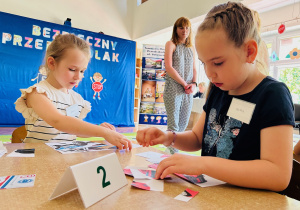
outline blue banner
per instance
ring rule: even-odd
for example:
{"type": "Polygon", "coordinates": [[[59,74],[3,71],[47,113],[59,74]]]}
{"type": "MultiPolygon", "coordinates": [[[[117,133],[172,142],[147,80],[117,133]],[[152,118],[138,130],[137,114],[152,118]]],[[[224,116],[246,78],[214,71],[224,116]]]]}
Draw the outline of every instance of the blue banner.
{"type": "Polygon", "coordinates": [[[22,115],[15,110],[14,102],[21,94],[20,89],[25,89],[46,78],[43,69],[39,67],[44,64],[44,56],[47,47],[58,34],[72,33],[85,40],[90,43],[92,54],[92,58],[81,82],[74,90],[83,96],[83,98],[91,102],[92,110],[85,119],[88,123],[99,124],[103,122],[107,122],[117,126],[134,126],[133,117],[134,103],[135,61],[136,43],[132,41],[92,32],[52,23],[0,12],[0,32],[1,36],[0,51],[0,126],[16,126],[24,124],[24,119],[22,115]]]}

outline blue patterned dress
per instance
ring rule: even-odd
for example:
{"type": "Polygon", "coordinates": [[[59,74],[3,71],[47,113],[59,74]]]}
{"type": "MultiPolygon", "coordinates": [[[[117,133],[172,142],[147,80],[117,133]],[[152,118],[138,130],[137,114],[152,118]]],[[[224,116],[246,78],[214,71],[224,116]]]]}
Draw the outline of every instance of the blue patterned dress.
{"type": "MultiPolygon", "coordinates": [[[[167,123],[168,129],[179,132],[181,132],[185,130],[188,124],[189,119],[191,112],[193,100],[193,94],[186,94],[183,86],[181,85],[167,74],[166,79],[165,87],[163,96],[166,110],[167,114],[167,123]]],[[[183,44],[178,44],[173,54],[172,59],[172,66],[178,73],[188,84],[192,82],[193,76],[193,53],[192,48],[187,47],[183,44]]]]}

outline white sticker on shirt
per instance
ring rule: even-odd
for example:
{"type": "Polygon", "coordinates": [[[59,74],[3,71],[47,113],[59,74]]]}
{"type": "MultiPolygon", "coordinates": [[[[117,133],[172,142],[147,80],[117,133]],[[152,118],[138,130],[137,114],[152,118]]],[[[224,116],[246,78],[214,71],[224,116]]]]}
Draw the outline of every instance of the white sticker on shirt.
{"type": "Polygon", "coordinates": [[[228,111],[227,114],[227,116],[231,117],[240,121],[244,123],[249,124],[252,118],[252,117],[256,104],[255,104],[245,101],[235,98],[233,98],[228,111]]]}
{"type": "Polygon", "coordinates": [[[78,104],[75,104],[71,106],[67,108],[66,107],[66,112],[67,116],[76,117],[78,117],[80,113],[79,107],[78,104]]]}

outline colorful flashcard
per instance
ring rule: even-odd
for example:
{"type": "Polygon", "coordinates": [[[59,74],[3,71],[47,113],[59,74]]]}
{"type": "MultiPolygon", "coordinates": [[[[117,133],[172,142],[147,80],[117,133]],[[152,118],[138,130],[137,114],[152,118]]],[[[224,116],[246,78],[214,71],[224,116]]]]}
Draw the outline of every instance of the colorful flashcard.
{"type": "Polygon", "coordinates": [[[182,178],[187,181],[192,183],[201,187],[207,187],[214,186],[222,184],[225,184],[225,182],[219,180],[211,177],[204,174],[198,175],[192,175],[180,174],[176,173],[174,174],[182,178]]]}
{"type": "Polygon", "coordinates": [[[175,173],[175,175],[176,175],[194,184],[197,184],[207,182],[204,178],[203,174],[199,175],[188,175],[175,173]]]}
{"type": "Polygon", "coordinates": [[[31,174],[33,175],[18,175],[6,176],[0,177],[0,189],[20,188],[27,187],[33,187],[35,182],[36,174],[31,174]]]}
{"type": "Polygon", "coordinates": [[[140,179],[138,180],[134,179],[131,185],[134,187],[146,190],[155,191],[160,191],[162,192],[164,188],[164,182],[163,180],[147,179],[140,179]]]}
{"type": "Polygon", "coordinates": [[[63,154],[74,153],[86,152],[95,151],[101,151],[110,149],[114,149],[117,147],[112,147],[102,143],[98,143],[87,141],[63,141],[65,142],[46,143],[45,144],[49,146],[59,152],[63,154]]]}
{"type": "MultiPolygon", "coordinates": [[[[155,179],[156,170],[155,172],[155,170],[143,169],[137,169],[129,167],[125,167],[123,170],[125,174],[125,175],[132,176],[136,179],[144,178],[145,176],[150,177],[154,179],[155,179]],[[142,173],[144,175],[141,175],[142,173]],[[140,172],[141,174],[139,174],[140,172]],[[136,172],[137,171],[139,172],[136,172]]],[[[166,179],[171,179],[171,176],[169,175],[164,178],[166,179]]],[[[146,179],[148,179],[147,177],[146,179]]]]}
{"type": "Polygon", "coordinates": [[[198,191],[194,191],[190,189],[187,188],[186,190],[174,198],[174,199],[187,202],[194,197],[199,193],[198,191]]]}

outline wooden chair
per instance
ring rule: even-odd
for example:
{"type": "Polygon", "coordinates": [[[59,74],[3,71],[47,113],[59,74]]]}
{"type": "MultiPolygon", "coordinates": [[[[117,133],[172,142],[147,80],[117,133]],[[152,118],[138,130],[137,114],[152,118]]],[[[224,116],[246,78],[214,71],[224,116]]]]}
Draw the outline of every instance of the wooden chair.
{"type": "Polygon", "coordinates": [[[14,130],[12,134],[11,143],[23,143],[23,141],[25,138],[27,134],[27,132],[25,126],[26,125],[19,127],[14,130]]]}
{"type": "Polygon", "coordinates": [[[279,193],[295,199],[299,201],[300,201],[300,163],[296,160],[294,158],[293,162],[293,165],[292,174],[290,182],[288,186],[284,191],[283,191],[279,193]]]}

